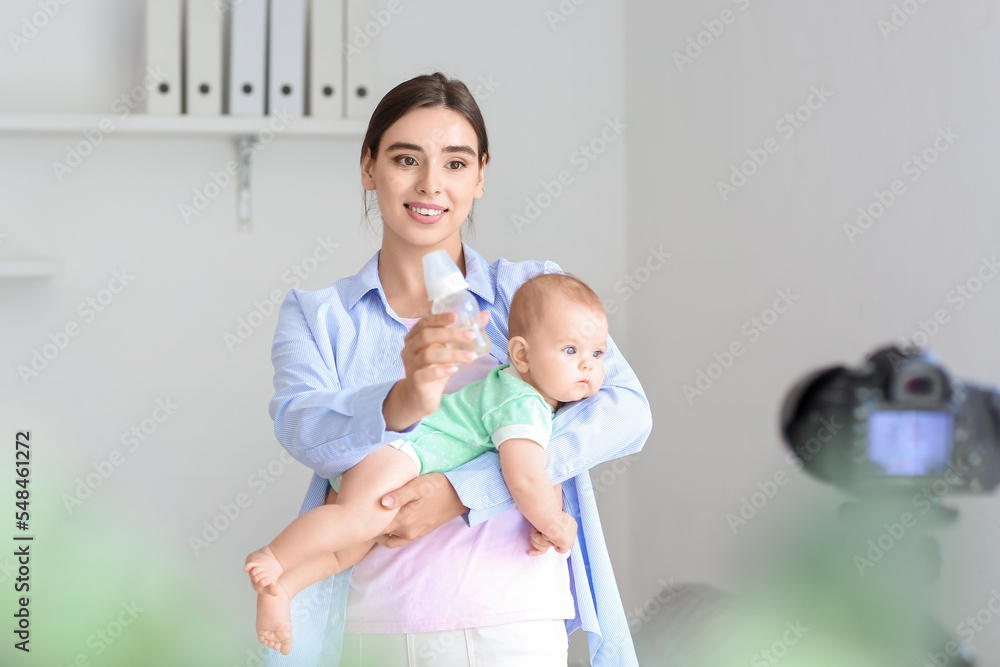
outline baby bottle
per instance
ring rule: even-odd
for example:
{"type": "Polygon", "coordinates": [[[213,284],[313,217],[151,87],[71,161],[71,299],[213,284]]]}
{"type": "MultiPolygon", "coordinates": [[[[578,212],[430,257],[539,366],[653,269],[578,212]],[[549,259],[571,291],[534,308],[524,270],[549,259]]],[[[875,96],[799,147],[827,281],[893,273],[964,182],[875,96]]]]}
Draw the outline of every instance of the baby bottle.
{"type": "Polygon", "coordinates": [[[454,312],[458,316],[456,322],[450,326],[468,329],[474,332],[472,340],[449,347],[457,347],[474,352],[478,356],[486,355],[490,348],[490,343],[482,328],[478,302],[474,296],[467,290],[468,285],[459,269],[444,249],[431,252],[423,257],[425,284],[429,298],[432,302],[432,314],[454,312]]]}

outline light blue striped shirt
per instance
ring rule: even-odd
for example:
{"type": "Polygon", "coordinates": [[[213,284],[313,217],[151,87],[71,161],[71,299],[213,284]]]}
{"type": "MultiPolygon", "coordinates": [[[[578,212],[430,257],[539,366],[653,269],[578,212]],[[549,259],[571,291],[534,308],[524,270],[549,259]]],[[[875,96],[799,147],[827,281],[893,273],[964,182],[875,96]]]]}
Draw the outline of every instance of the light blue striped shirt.
{"type": "MultiPolygon", "coordinates": [[[[407,329],[388,305],[377,273],[378,253],[354,276],[342,279],[329,288],[310,292],[292,289],[282,305],[272,350],[275,392],[269,407],[279,442],[297,459],[315,471],[301,511],[323,504],[329,479],[338,476],[383,444],[401,435],[387,430],[381,407],[389,391],[402,375],[401,349],[407,329]]],[[[571,584],[578,615],[567,623],[567,631],[586,630],[594,667],[626,667],[638,665],[607,550],[588,469],[598,464],[640,451],[651,429],[651,409],[637,378],[609,336],[605,362],[605,384],[595,396],[559,409],[552,423],[553,432],[546,456],[546,470],[553,483],[562,483],[566,509],[579,523],[578,539],[570,554],[571,584]]],[[[265,648],[263,664],[278,667],[335,666],[339,660],[350,576],[349,570],[304,589],[293,601],[293,651],[288,657],[265,648]]],[[[554,262],[488,262],[465,244],[466,279],[481,308],[491,315],[487,329],[493,356],[507,364],[507,324],[510,301],[517,287],[533,274],[562,271],[554,262]]],[[[446,474],[466,508],[468,525],[476,525],[514,506],[503,479],[497,454],[492,451],[446,474]]]]}

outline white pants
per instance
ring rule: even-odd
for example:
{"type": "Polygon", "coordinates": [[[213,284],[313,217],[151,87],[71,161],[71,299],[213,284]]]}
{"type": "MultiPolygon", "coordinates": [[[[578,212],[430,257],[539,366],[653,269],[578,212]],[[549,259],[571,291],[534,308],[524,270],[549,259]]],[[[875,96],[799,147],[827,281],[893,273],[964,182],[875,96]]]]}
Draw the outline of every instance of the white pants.
{"type": "Polygon", "coordinates": [[[343,649],[340,667],[566,667],[568,662],[568,640],[564,620],[538,620],[517,622],[503,625],[434,632],[386,635],[372,634],[345,634],[343,649]]]}

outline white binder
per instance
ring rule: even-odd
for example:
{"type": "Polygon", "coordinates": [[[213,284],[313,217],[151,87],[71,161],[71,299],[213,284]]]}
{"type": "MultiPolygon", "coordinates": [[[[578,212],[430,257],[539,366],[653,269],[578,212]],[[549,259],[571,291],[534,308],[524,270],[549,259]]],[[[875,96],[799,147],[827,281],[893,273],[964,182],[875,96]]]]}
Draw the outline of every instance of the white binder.
{"type": "MultiPolygon", "coordinates": [[[[266,65],[268,4],[267,0],[242,0],[232,3],[231,16],[229,104],[229,115],[244,116],[263,116],[266,111],[266,65]]],[[[288,0],[275,0],[275,2],[284,2],[288,0]]]]}
{"type": "Polygon", "coordinates": [[[187,40],[185,84],[186,114],[200,116],[219,116],[222,112],[223,97],[222,93],[223,14],[216,6],[219,0],[187,0],[187,40]]]}
{"type": "Polygon", "coordinates": [[[344,12],[343,0],[311,0],[310,39],[310,74],[309,99],[310,115],[319,118],[343,118],[344,82],[343,20],[344,12]]]}
{"type": "Polygon", "coordinates": [[[181,90],[182,82],[181,59],[182,37],[182,0],[146,0],[146,56],[147,72],[152,72],[157,78],[157,82],[149,93],[147,105],[147,113],[153,115],[177,115],[181,114],[182,96],[181,90]]]}
{"type": "Polygon", "coordinates": [[[306,20],[308,0],[272,0],[270,7],[270,19],[268,93],[268,113],[272,115],[279,111],[285,115],[302,116],[305,110],[305,88],[306,84],[305,69],[307,24],[306,20]]]}
{"type": "MultiPolygon", "coordinates": [[[[347,8],[346,15],[345,48],[346,72],[346,111],[348,117],[368,120],[382,95],[377,83],[378,60],[378,46],[381,35],[370,36],[371,30],[366,30],[368,24],[380,26],[376,19],[380,12],[378,0],[345,0],[347,8]]],[[[382,10],[382,16],[391,15],[388,10],[382,10]]]]}

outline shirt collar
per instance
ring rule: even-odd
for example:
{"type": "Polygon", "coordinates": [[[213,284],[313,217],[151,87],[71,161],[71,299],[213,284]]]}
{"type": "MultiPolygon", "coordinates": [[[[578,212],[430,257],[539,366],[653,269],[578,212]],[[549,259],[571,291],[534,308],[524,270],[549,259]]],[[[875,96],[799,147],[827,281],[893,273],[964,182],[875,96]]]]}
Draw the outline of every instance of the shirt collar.
{"type": "Polygon", "coordinates": [[[468,245],[463,242],[464,255],[466,266],[466,279],[470,291],[488,303],[493,304],[495,300],[495,289],[494,282],[491,278],[490,266],[482,256],[468,245]]]}
{"type": "Polygon", "coordinates": [[[349,309],[353,309],[359,300],[372,289],[381,290],[381,286],[378,275],[378,258],[381,251],[377,251],[373,256],[365,265],[353,278],[347,295],[348,299],[347,305],[349,309]]]}
{"type": "MultiPolygon", "coordinates": [[[[469,290],[492,305],[496,297],[493,282],[490,278],[490,267],[482,256],[468,245],[463,242],[463,246],[466,268],[466,280],[469,285],[469,290]]],[[[348,294],[348,306],[351,310],[362,297],[373,289],[378,290],[382,296],[382,288],[378,274],[378,260],[380,251],[376,251],[374,255],[353,278],[348,294]]]]}

